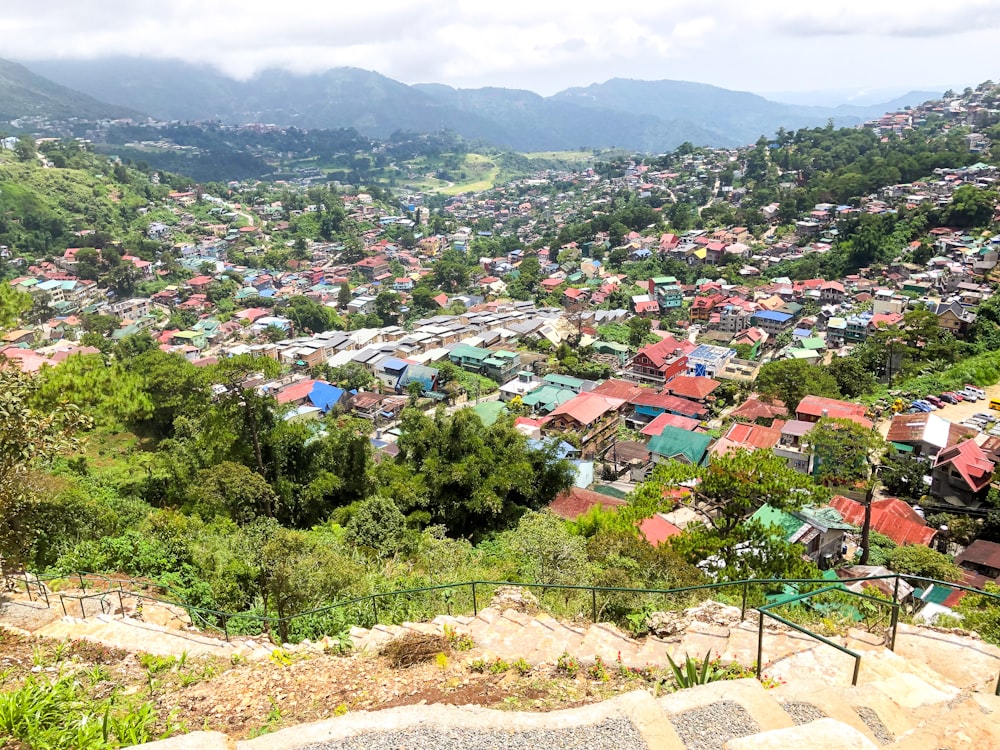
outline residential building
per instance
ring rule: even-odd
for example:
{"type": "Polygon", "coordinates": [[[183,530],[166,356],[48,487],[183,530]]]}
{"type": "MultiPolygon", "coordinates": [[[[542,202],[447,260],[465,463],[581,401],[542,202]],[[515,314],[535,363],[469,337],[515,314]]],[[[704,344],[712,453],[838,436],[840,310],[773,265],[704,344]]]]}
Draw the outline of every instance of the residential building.
{"type": "Polygon", "coordinates": [[[587,392],[583,392],[557,407],[550,415],[543,426],[543,434],[574,434],[579,437],[582,458],[586,460],[600,457],[610,444],[618,429],[620,414],[627,402],[587,392]]]}
{"type": "Polygon", "coordinates": [[[848,419],[868,428],[872,428],[872,422],[865,417],[866,407],[862,405],[830,398],[808,395],[802,399],[796,408],[796,415],[798,420],[814,423],[824,417],[848,419]]]}
{"type": "Polygon", "coordinates": [[[789,467],[803,474],[811,474],[813,469],[813,458],[811,452],[806,450],[803,441],[804,436],[814,427],[814,423],[798,420],[789,420],[781,426],[781,436],[778,444],[773,449],[775,455],[785,459],[789,467]]]}
{"type": "Polygon", "coordinates": [[[637,353],[628,366],[625,376],[632,380],[662,385],[666,380],[675,375],[685,372],[687,368],[687,359],[684,352],[692,350],[694,346],[688,342],[679,342],[672,337],[667,337],[656,343],[642,348],[637,353]]]}
{"type": "Polygon", "coordinates": [[[841,515],[835,508],[828,506],[803,508],[797,511],[789,512],[783,511],[765,503],[751,517],[766,526],[774,527],[786,542],[799,544],[805,547],[805,556],[824,569],[829,569],[836,560],[840,558],[846,532],[853,531],[852,525],[844,520],[841,515]]]}
{"type": "Polygon", "coordinates": [[[976,442],[970,439],[943,449],[936,457],[932,473],[931,494],[949,503],[964,506],[979,506],[985,501],[993,475],[995,465],[985,454],[976,442]]]}
{"type": "MultiPolygon", "coordinates": [[[[890,538],[898,545],[917,544],[929,547],[937,532],[928,526],[922,517],[909,505],[895,497],[872,501],[870,512],[872,529],[890,538]]],[[[858,527],[863,526],[865,514],[864,504],[841,495],[837,495],[830,499],[830,505],[836,509],[846,521],[858,527]]]]}
{"type": "Polygon", "coordinates": [[[961,567],[993,580],[1000,578],[1000,544],[980,539],[976,540],[955,558],[955,562],[961,567]]]}
{"type": "Polygon", "coordinates": [[[713,378],[726,367],[729,362],[735,355],[735,350],[725,347],[703,344],[698,346],[687,354],[686,373],[692,376],[713,378]]]}
{"type": "Polygon", "coordinates": [[[915,457],[934,459],[943,448],[955,445],[961,441],[975,436],[978,432],[971,428],[952,423],[933,413],[916,413],[912,414],[897,414],[892,418],[886,438],[897,450],[910,453],[915,457]]]}
{"type": "Polygon", "coordinates": [[[777,335],[783,332],[789,328],[793,320],[793,316],[791,314],[775,311],[764,311],[756,311],[751,318],[752,324],[762,329],[770,335],[777,335]]]}
{"type": "Polygon", "coordinates": [[[654,462],[658,463],[670,460],[675,460],[694,465],[698,465],[702,463],[707,455],[709,446],[712,442],[712,437],[707,434],[694,432],[670,426],[665,426],[660,434],[651,438],[648,444],[649,449],[653,456],[654,462]]]}
{"type": "Polygon", "coordinates": [[[534,373],[527,371],[519,371],[514,379],[512,379],[500,386],[500,401],[508,402],[518,396],[522,398],[541,386],[542,382],[534,373]]]}

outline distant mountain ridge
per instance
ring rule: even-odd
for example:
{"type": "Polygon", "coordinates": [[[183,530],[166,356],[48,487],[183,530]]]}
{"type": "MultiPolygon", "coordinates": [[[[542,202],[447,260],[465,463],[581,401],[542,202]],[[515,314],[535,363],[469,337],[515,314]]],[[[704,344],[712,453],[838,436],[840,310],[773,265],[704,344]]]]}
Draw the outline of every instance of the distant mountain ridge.
{"type": "Polygon", "coordinates": [[[0,60],[0,122],[7,122],[23,117],[36,116],[60,119],[75,117],[86,119],[116,118],[133,116],[138,113],[123,106],[107,104],[80,92],[54,82],[29,70],[23,66],[6,60],[0,60]]]}
{"type": "Polygon", "coordinates": [[[366,135],[383,138],[398,130],[425,132],[450,129],[470,140],[480,139],[521,151],[616,147],[661,153],[687,141],[698,145],[729,146],[750,143],[777,130],[822,125],[832,118],[837,125],[854,125],[884,113],[889,106],[809,107],[777,103],[755,94],[684,81],[613,79],[601,84],[567,89],[546,98],[530,91],[499,88],[458,89],[440,84],[407,85],[377,73],[354,68],[335,68],[321,73],[304,75],[269,69],[244,82],[229,78],[210,67],[174,61],[121,58],[106,58],[88,61],[43,61],[29,64],[36,73],[97,98],[141,111],[163,120],[215,120],[235,124],[259,122],[315,128],[355,128],[366,135]]]}

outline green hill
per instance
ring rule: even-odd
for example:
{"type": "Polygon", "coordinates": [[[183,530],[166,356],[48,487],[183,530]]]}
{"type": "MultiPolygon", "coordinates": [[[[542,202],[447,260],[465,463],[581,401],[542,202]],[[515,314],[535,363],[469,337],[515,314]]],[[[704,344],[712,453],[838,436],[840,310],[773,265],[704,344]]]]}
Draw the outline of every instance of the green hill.
{"type": "Polygon", "coordinates": [[[82,93],[55,83],[30,71],[21,65],[0,59],[0,121],[9,121],[28,116],[45,117],[56,119],[80,118],[85,119],[124,118],[139,114],[124,107],[107,104],[82,93]]]}

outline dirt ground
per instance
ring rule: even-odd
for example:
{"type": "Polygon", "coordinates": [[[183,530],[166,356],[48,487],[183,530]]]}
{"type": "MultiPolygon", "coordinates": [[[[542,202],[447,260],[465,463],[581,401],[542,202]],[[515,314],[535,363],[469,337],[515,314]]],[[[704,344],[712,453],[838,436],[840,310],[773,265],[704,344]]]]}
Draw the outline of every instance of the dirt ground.
{"type": "MultiPolygon", "coordinates": [[[[983,389],[987,395],[985,399],[973,402],[965,401],[953,405],[948,404],[932,413],[956,424],[977,413],[992,413],[1000,419],[1000,411],[990,411],[989,406],[989,400],[993,398],[1000,399],[1000,383],[983,389]]],[[[885,419],[880,421],[878,427],[883,436],[887,434],[891,420],[885,419]]],[[[939,395],[937,394],[924,394],[928,395],[939,395]]]]}
{"type": "MultiPolygon", "coordinates": [[[[248,738],[300,723],[328,719],[349,712],[423,703],[471,704],[511,710],[551,711],[595,702],[648,685],[651,675],[623,675],[609,665],[605,679],[591,679],[582,671],[574,678],[548,667],[535,667],[523,675],[514,669],[478,672],[470,669],[469,662],[478,657],[478,650],[457,652],[405,669],[392,669],[383,657],[363,655],[290,655],[288,659],[233,663],[217,659],[192,659],[151,675],[138,655],[83,641],[70,641],[64,648],[56,640],[25,637],[0,628],[0,691],[15,690],[30,674],[55,679],[60,675],[78,674],[95,701],[106,698],[114,689],[154,704],[163,729],[170,716],[172,724],[190,731],[205,729],[224,732],[235,738],[248,738]],[[108,670],[102,682],[89,685],[87,676],[97,664],[108,670]]],[[[6,738],[0,734],[0,747],[6,738]]]]}

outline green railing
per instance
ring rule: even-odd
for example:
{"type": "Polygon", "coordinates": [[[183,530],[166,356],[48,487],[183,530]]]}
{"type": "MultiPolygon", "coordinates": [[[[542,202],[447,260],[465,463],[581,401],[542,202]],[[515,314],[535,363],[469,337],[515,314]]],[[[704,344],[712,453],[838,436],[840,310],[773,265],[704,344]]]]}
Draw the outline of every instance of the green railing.
{"type": "MultiPolygon", "coordinates": [[[[568,596],[583,594],[593,622],[597,622],[602,609],[599,598],[618,594],[639,598],[658,597],[677,597],[705,591],[738,591],[742,621],[750,604],[751,589],[790,585],[815,586],[819,589],[771,603],[750,607],[758,612],[758,649],[757,670],[760,677],[763,643],[763,619],[768,617],[855,658],[853,685],[857,680],[861,655],[770,611],[775,608],[836,591],[893,608],[889,647],[894,649],[900,604],[898,593],[900,581],[930,584],[981,595],[1000,602],[1000,595],[955,583],[900,573],[844,579],[835,582],[824,579],[803,578],[787,579],[743,579],[667,589],[650,589],[510,581],[466,581],[360,595],[317,608],[281,617],[249,612],[229,612],[187,604],[179,597],[173,600],[131,590],[135,588],[156,588],[172,593],[171,587],[154,581],[116,578],[94,573],[77,573],[69,575],[24,575],[11,579],[23,584],[31,599],[33,590],[38,599],[51,606],[46,582],[77,579],[82,590],[103,585],[106,590],[88,594],[59,594],[65,612],[65,599],[79,599],[82,612],[87,599],[117,595],[123,613],[125,596],[184,608],[193,626],[220,632],[228,641],[232,635],[268,635],[273,641],[275,629],[286,636],[295,625],[311,619],[318,622],[323,634],[328,635],[336,631],[329,625],[370,627],[381,622],[401,622],[399,602],[430,594],[441,594],[441,605],[420,610],[423,615],[471,611],[474,616],[479,614],[481,598],[488,588],[511,586],[541,591],[542,596],[549,592],[560,592],[568,596]],[[893,581],[891,601],[846,590],[846,584],[893,581]],[[465,608],[459,595],[466,591],[465,608]]],[[[999,676],[995,693],[1000,696],[999,676]]],[[[409,615],[414,610],[402,609],[409,615]]]]}

